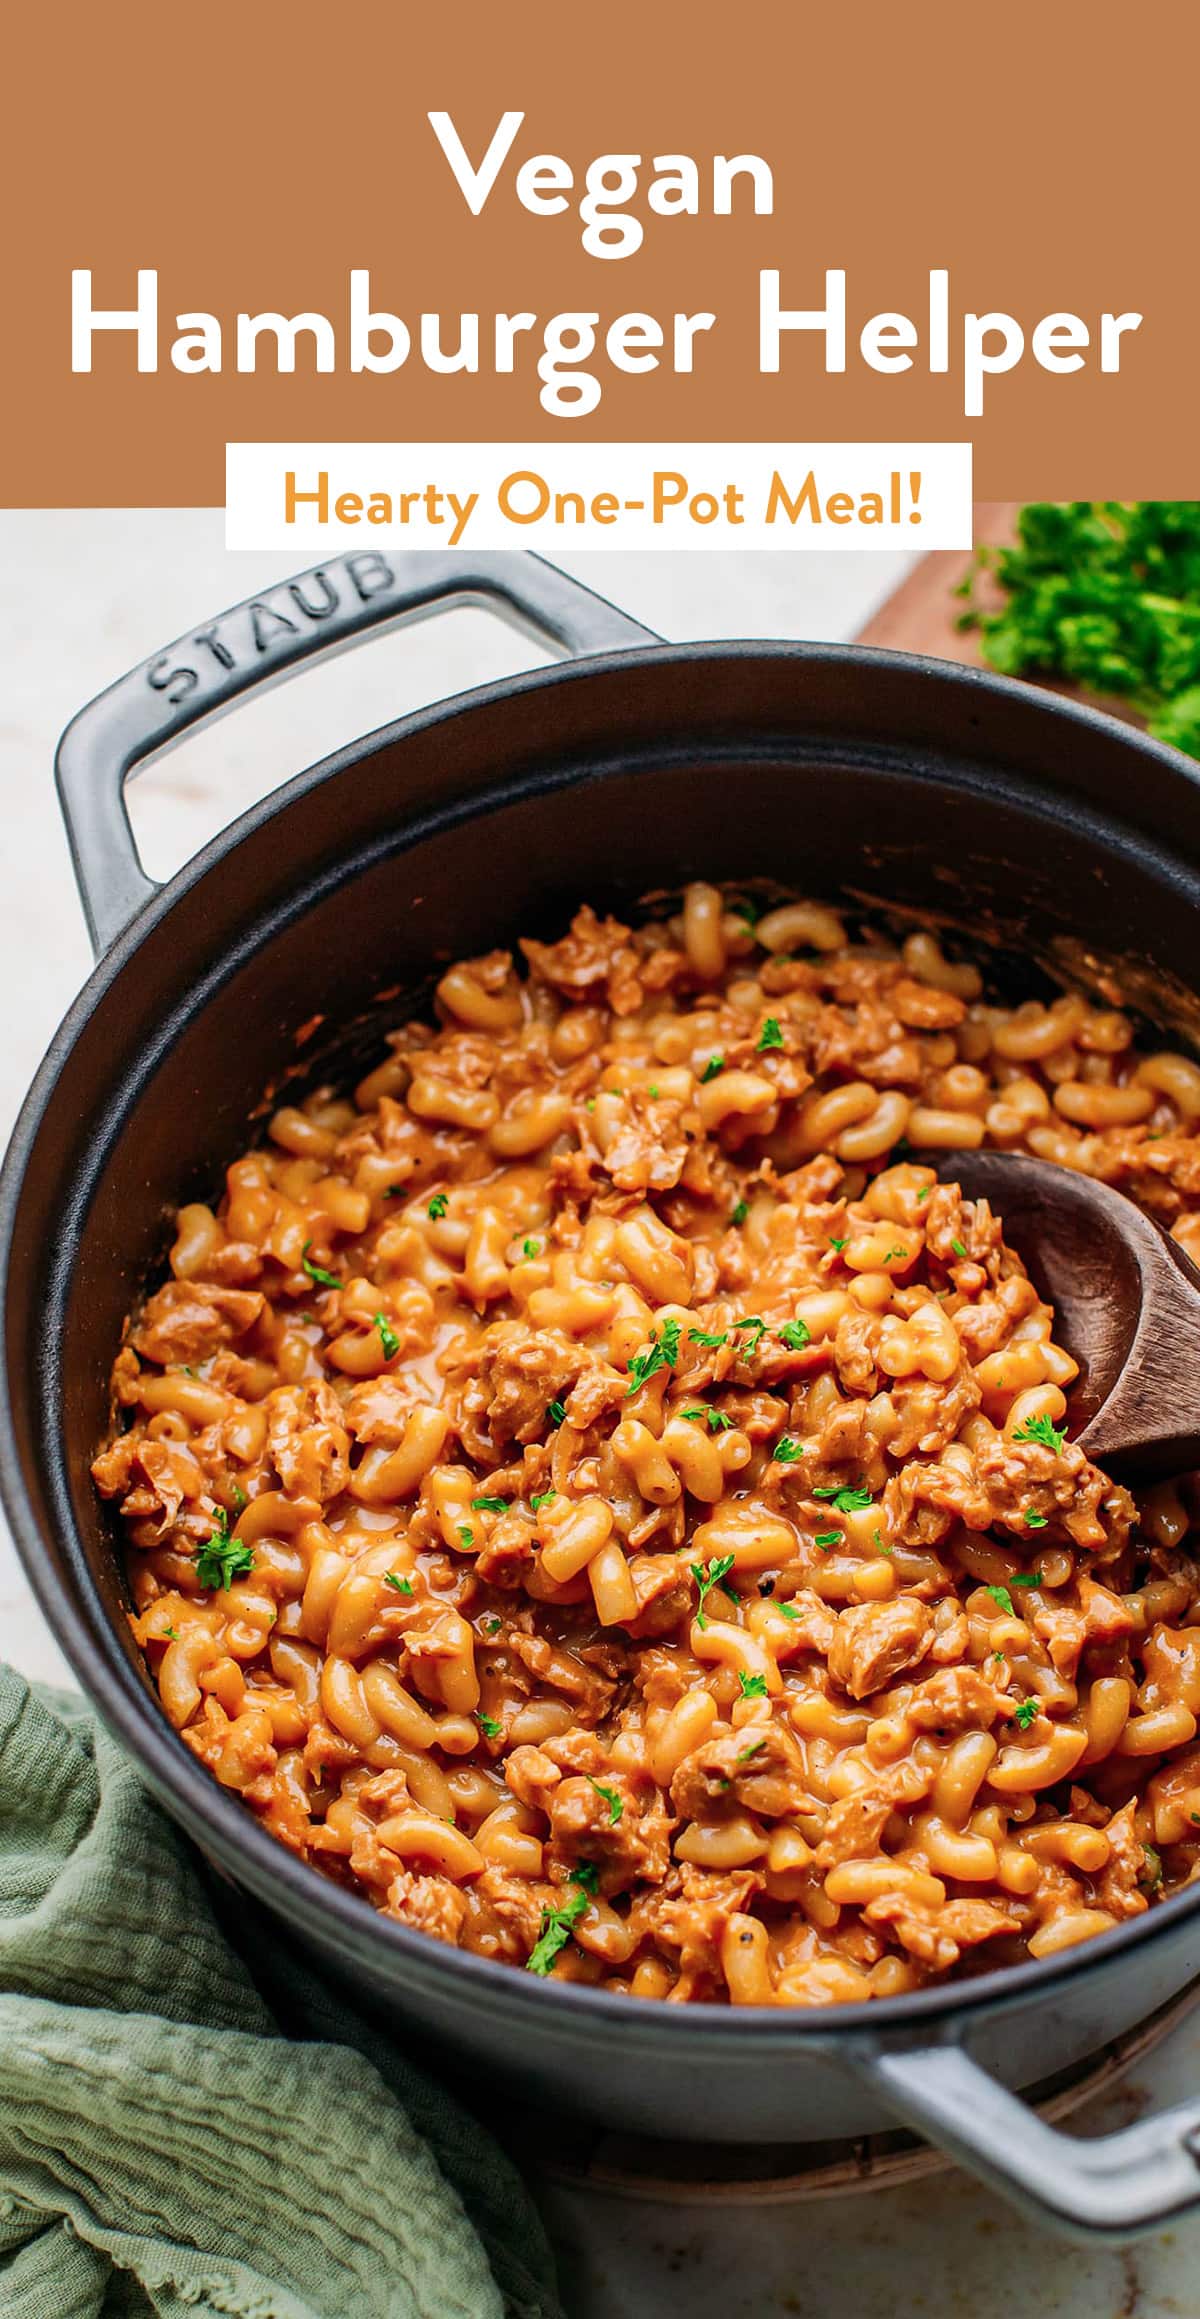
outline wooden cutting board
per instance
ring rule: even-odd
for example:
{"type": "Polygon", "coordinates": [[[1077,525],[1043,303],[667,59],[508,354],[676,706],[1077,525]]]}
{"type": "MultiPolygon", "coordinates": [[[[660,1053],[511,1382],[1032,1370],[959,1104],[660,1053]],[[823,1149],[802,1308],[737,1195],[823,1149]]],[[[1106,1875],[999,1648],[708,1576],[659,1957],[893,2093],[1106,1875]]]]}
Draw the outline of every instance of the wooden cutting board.
{"type": "MultiPolygon", "coordinates": [[[[926,554],[865,625],[856,641],[873,646],[941,658],[978,667],[986,666],[976,630],[962,631],[956,626],[965,602],[955,591],[972,567],[976,552],[972,550],[934,551],[926,554]]],[[[1008,545],[1014,541],[1020,502],[975,503],[975,545],[1008,545]]],[[[1121,698],[1096,696],[1068,683],[1054,683],[1041,686],[1101,709],[1123,721],[1139,725],[1144,723],[1121,698]]],[[[986,608],[1003,600],[985,578],[977,590],[978,599],[986,608]]]]}
{"type": "MultiPolygon", "coordinates": [[[[933,551],[924,556],[899,586],[874,613],[856,640],[869,645],[927,655],[977,665],[984,665],[975,631],[961,632],[955,624],[964,607],[955,590],[974,565],[974,548],[966,550],[933,551]]],[[[1019,503],[977,503],[975,510],[975,545],[1010,545],[1014,539],[1019,503]]]]}

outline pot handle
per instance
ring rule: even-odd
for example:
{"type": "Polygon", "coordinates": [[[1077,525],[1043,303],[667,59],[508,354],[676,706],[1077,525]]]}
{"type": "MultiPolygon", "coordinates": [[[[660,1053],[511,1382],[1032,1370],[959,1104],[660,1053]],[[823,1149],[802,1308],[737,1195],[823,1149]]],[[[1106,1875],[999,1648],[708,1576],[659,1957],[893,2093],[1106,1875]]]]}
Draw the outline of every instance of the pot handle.
{"type": "Polygon", "coordinates": [[[56,779],[78,887],[96,956],[104,952],[158,890],[139,860],[124,798],[125,781],[137,767],[198,723],[219,714],[252,689],[281,680],[307,661],[348,647],[380,629],[452,606],[471,604],[486,607],[569,657],[657,643],[658,636],[558,568],[532,553],[469,554],[420,550],[388,555],[372,550],[331,559],[240,603],[133,669],[81,711],[62,734],[56,757],[56,779]]]}
{"type": "Polygon", "coordinates": [[[961,2046],[945,2044],[917,2050],[879,2051],[853,2060],[852,2067],[905,2123],[942,2148],[1009,2201],[1061,2234],[1089,2241],[1126,2242],[1200,2205],[1200,2101],[1180,2104],[1108,2135],[1085,2139],[1050,2126],[1017,2095],[1000,2086],[961,2046]]]}

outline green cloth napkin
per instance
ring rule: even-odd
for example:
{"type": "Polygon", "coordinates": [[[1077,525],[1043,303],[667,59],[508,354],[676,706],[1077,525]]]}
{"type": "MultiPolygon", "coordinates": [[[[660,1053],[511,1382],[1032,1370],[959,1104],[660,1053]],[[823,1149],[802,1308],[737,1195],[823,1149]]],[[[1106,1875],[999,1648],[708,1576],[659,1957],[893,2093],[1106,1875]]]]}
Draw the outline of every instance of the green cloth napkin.
{"type": "Polygon", "coordinates": [[[264,1914],[235,1896],[224,1928],[200,1863],[79,1698],[35,1689],[0,1665],[0,2312],[8,2319],[197,2319],[198,2313],[269,2319],[561,2319],[548,2241],[518,2174],[467,2112],[406,2060],[397,2045],[346,2008],[284,1944],[264,1914]]]}

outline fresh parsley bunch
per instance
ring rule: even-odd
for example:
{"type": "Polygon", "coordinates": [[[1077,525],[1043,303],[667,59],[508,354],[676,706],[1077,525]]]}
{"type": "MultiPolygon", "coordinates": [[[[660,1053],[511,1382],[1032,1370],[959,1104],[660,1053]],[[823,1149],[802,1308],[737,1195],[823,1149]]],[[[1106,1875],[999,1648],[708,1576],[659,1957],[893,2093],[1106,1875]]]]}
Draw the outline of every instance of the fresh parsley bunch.
{"type": "Polygon", "coordinates": [[[1031,503],[1019,513],[1017,544],[1010,548],[982,548],[959,592],[969,601],[958,625],[979,631],[984,656],[1001,674],[1054,676],[1127,700],[1146,720],[1152,735],[1200,758],[1200,501],[1031,503]],[[977,580],[986,570],[1006,599],[998,610],[988,610],[977,601],[977,580]]]}

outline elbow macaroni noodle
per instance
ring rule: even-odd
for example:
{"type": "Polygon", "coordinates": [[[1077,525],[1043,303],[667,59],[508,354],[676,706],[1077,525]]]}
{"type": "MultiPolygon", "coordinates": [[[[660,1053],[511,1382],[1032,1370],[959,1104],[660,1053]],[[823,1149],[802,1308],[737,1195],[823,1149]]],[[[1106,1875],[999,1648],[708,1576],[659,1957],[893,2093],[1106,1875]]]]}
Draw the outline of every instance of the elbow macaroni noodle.
{"type": "Polygon", "coordinates": [[[295,1853],[408,1925],[488,1957],[649,1998],[808,2006],[889,1996],[968,1969],[1047,1955],[1134,1916],[1200,1868],[1200,1587],[1189,1545],[1198,1503],[1191,1479],[1131,1496],[1088,1463],[1066,1431],[1073,1363],[995,1216],[938,1182],[927,1158],[984,1143],[1031,1150],[1125,1187],[1200,1257],[1200,1065],[1184,1054],[1136,1052],[1128,1019],[1075,993],[1005,1008],[925,930],[899,942],[804,900],[752,916],[713,886],[693,884],[675,916],[634,931],[583,910],[563,940],[455,963],[437,985],[437,1023],[407,1025],[352,1099],[326,1089],[275,1112],[267,1142],[231,1165],[220,1204],[180,1208],[167,1280],[131,1323],[113,1371],[118,1424],[93,1473],[124,1516],[134,1631],[181,1740],[295,1853]]]}

